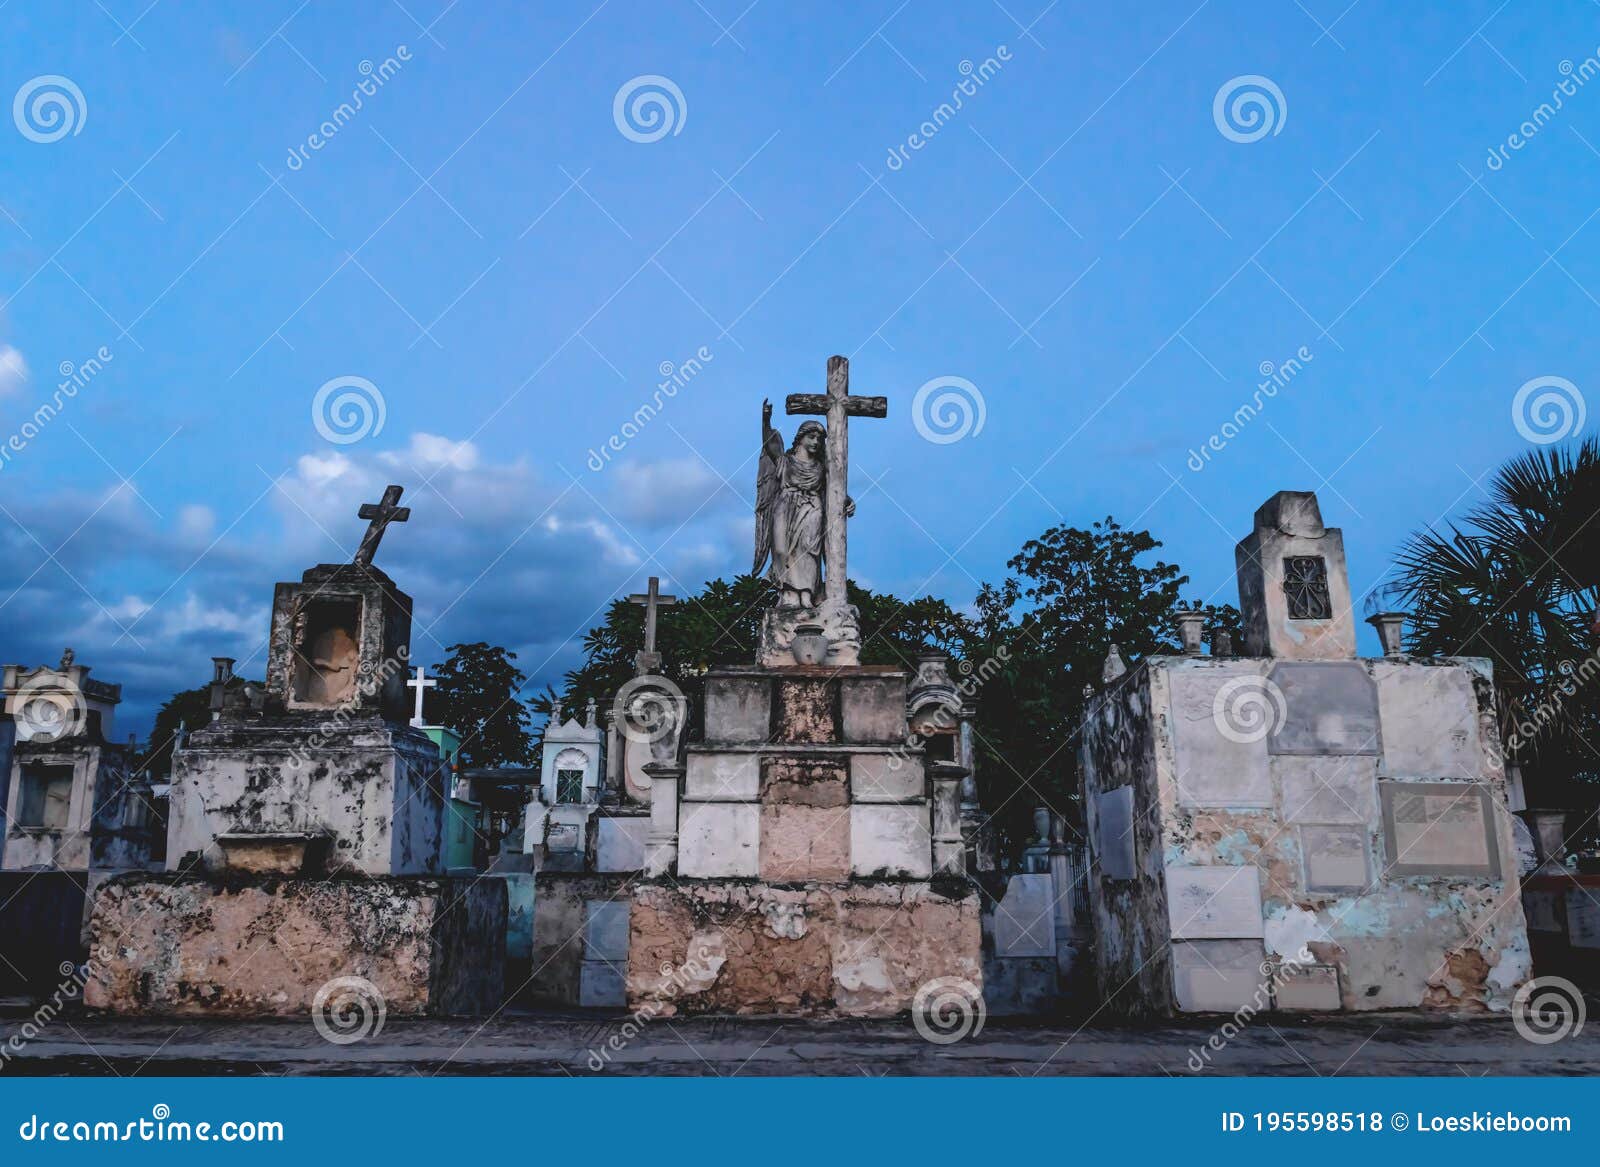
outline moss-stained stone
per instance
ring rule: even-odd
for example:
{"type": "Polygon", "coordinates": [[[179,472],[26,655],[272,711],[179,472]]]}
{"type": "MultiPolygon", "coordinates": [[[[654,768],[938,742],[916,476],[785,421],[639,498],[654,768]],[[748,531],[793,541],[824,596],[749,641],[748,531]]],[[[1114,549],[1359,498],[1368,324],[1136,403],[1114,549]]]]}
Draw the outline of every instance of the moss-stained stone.
{"type": "Polygon", "coordinates": [[[786,744],[832,743],[838,740],[835,716],[837,685],[828,679],[783,677],[778,684],[779,712],[774,740],[786,744]]]}
{"type": "Polygon", "coordinates": [[[838,761],[823,759],[768,758],[762,762],[760,799],[765,804],[778,803],[801,806],[839,808],[847,806],[850,800],[846,765],[838,761]]]}

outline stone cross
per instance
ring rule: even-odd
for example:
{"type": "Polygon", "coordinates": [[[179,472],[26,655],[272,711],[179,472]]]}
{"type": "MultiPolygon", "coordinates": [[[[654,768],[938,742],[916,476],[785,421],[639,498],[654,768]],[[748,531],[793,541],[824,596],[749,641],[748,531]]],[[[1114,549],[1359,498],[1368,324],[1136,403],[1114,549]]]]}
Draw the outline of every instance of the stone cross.
{"type": "Polygon", "coordinates": [[[416,689],[414,715],[409,723],[415,727],[422,727],[426,724],[423,715],[423,706],[426,689],[436,687],[439,682],[435,679],[426,677],[424,665],[417,665],[416,670],[416,676],[406,681],[406,686],[416,689]]]}
{"type": "Polygon", "coordinates": [[[846,521],[848,437],[847,420],[849,416],[883,418],[887,416],[887,398],[880,396],[851,396],[849,392],[848,358],[834,354],[827,361],[827,390],[825,394],[790,394],[786,400],[786,412],[791,415],[822,415],[826,417],[827,475],[826,481],[824,557],[826,568],[824,595],[829,606],[842,606],[847,603],[846,574],[846,521]]]}
{"type": "Polygon", "coordinates": [[[404,489],[400,486],[392,484],[387,486],[380,502],[362,504],[358,512],[358,517],[369,520],[369,526],[355,555],[353,563],[364,566],[370,566],[389,522],[406,522],[410,516],[410,508],[397,506],[404,489]]]}
{"type": "Polygon", "coordinates": [[[627,597],[629,602],[645,606],[645,643],[644,652],[651,654],[656,653],[656,640],[658,608],[677,603],[676,596],[661,594],[659,590],[659,577],[651,576],[648,581],[648,591],[642,594],[632,594],[627,597]]]}

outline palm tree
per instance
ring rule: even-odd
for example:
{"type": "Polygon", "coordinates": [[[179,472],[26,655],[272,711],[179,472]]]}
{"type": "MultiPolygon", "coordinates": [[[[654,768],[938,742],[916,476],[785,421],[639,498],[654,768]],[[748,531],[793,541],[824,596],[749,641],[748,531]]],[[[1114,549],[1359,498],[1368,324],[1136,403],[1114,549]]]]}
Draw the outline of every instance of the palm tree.
{"type": "Polygon", "coordinates": [[[1494,664],[1500,726],[1510,762],[1522,766],[1526,785],[1547,797],[1567,778],[1600,770],[1600,722],[1593,710],[1600,692],[1600,665],[1594,621],[1600,593],[1600,443],[1591,437],[1575,447],[1529,451],[1500,468],[1492,481],[1488,499],[1444,531],[1428,528],[1412,535],[1397,558],[1397,579],[1392,588],[1412,614],[1408,648],[1420,655],[1483,656],[1494,664]]]}

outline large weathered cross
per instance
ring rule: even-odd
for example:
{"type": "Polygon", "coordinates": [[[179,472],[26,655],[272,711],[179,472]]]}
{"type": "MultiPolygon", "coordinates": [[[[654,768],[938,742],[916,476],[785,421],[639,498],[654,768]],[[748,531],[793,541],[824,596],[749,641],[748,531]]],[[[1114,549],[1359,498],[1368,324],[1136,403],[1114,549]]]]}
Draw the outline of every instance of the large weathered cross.
{"type": "Polygon", "coordinates": [[[406,522],[410,516],[410,508],[397,505],[404,490],[401,486],[392,484],[387,486],[380,502],[362,504],[358,512],[358,517],[369,520],[369,525],[352,562],[358,565],[370,565],[382,539],[388,524],[392,522],[406,522]]]}
{"type": "Polygon", "coordinates": [[[632,594],[627,597],[630,603],[643,605],[645,609],[645,653],[654,654],[656,650],[656,640],[658,607],[669,606],[677,602],[675,596],[662,594],[659,590],[659,577],[651,576],[648,581],[648,591],[642,594],[632,594]]]}
{"type": "Polygon", "coordinates": [[[834,354],[827,361],[827,390],[825,394],[790,394],[786,400],[786,412],[791,415],[822,415],[826,417],[827,439],[827,465],[824,556],[826,567],[824,596],[831,605],[844,605],[847,601],[846,578],[846,521],[848,438],[847,420],[849,416],[883,418],[887,417],[887,398],[880,396],[850,396],[848,358],[834,354]]]}

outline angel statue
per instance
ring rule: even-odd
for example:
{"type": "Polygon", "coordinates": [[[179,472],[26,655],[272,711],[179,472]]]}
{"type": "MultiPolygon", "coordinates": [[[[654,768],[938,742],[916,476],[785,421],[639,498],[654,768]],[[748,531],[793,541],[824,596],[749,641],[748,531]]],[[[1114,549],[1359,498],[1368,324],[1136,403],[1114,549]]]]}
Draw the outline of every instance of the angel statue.
{"type": "MultiPolygon", "coordinates": [[[[762,418],[762,450],[759,462],[756,501],[756,535],[753,573],[759,574],[770,558],[767,578],[779,588],[779,607],[814,607],[821,593],[825,519],[826,467],[825,454],[826,430],[822,423],[811,418],[801,423],[787,452],[778,431],[771,425],[772,403],[764,400],[762,418]]],[[[847,518],[854,513],[854,502],[847,498],[844,513],[847,518]]]]}

